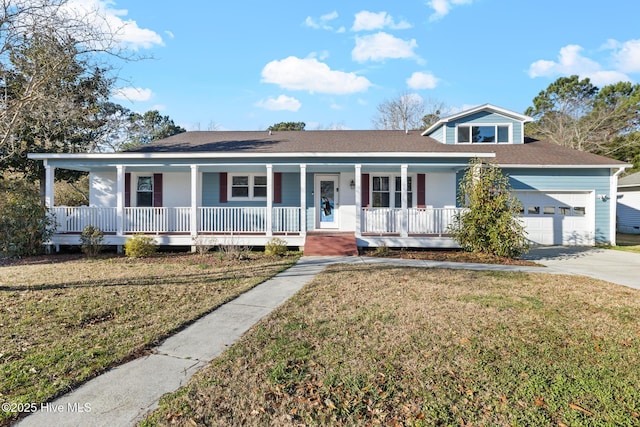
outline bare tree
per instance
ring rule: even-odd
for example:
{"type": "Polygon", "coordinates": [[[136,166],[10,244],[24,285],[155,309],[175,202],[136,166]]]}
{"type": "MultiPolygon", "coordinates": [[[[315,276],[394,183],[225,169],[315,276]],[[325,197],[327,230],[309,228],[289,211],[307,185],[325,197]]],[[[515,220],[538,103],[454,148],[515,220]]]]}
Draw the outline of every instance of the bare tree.
{"type": "Polygon", "coordinates": [[[377,114],[372,121],[376,129],[391,130],[401,130],[406,131],[426,128],[441,118],[448,110],[444,103],[436,100],[428,99],[426,102],[420,95],[413,93],[403,92],[396,98],[383,101],[377,108],[377,114]]]}
{"type": "Polygon", "coordinates": [[[525,113],[536,120],[528,125],[526,129],[527,135],[541,139],[545,139],[560,145],[576,149],[615,157],[625,161],[626,156],[635,152],[633,148],[637,143],[637,134],[640,130],[640,85],[627,82],[619,82],[599,88],[593,85],[588,78],[582,79],[575,75],[559,78],[533,99],[533,106],[528,108],[525,113]]]}

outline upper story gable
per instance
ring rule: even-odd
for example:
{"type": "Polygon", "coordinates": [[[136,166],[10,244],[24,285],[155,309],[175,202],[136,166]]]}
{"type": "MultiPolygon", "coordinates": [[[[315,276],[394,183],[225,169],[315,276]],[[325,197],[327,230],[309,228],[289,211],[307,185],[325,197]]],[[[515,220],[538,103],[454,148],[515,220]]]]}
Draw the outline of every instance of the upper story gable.
{"type": "Polygon", "coordinates": [[[530,117],[488,104],[485,104],[441,119],[423,132],[422,136],[428,136],[444,144],[524,144],[524,124],[534,120],[530,117]]]}

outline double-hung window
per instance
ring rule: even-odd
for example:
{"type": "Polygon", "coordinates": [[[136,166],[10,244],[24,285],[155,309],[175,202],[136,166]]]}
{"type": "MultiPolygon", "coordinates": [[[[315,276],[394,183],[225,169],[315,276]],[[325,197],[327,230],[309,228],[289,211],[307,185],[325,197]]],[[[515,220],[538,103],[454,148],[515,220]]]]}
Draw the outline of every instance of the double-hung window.
{"type": "MultiPolygon", "coordinates": [[[[400,208],[401,206],[402,194],[401,177],[395,176],[395,207],[400,208]]],[[[413,195],[412,188],[412,180],[409,175],[407,178],[407,207],[412,208],[413,195]]]]}
{"type": "Polygon", "coordinates": [[[510,125],[457,125],[457,143],[510,143],[510,125]]]}
{"type": "Polygon", "coordinates": [[[153,176],[137,176],[136,199],[136,203],[138,207],[153,207],[153,176]]]}
{"type": "MultiPolygon", "coordinates": [[[[371,202],[371,207],[384,207],[401,208],[402,193],[401,176],[373,176],[372,179],[371,202]]],[[[411,208],[413,204],[412,176],[407,176],[407,207],[411,208]]]]}
{"type": "Polygon", "coordinates": [[[390,207],[390,190],[389,186],[390,182],[390,178],[387,176],[373,176],[372,181],[373,181],[372,192],[372,207],[390,207]]]}
{"type": "Polygon", "coordinates": [[[267,195],[267,178],[265,174],[233,174],[230,176],[229,195],[231,200],[235,199],[242,200],[266,199],[267,195]]]}

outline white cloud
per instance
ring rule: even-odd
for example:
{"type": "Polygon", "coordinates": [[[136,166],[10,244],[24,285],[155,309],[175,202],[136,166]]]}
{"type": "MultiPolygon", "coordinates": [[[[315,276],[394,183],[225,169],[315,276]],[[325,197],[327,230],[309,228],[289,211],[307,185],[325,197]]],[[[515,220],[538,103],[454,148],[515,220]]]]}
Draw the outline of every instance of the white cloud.
{"type": "Polygon", "coordinates": [[[433,74],[424,72],[414,72],[407,80],[407,84],[409,88],[416,90],[425,89],[432,89],[436,87],[439,81],[433,74]]]}
{"type": "Polygon", "coordinates": [[[348,94],[366,91],[371,86],[371,82],[366,78],[353,73],[331,70],[327,64],[320,62],[314,58],[301,59],[293,56],[280,60],[275,60],[268,63],[262,70],[262,82],[276,84],[283,88],[291,90],[303,90],[311,93],[342,94],[348,94]]]}
{"type": "Polygon", "coordinates": [[[401,21],[396,24],[392,17],[385,12],[376,13],[368,11],[361,11],[355,15],[355,20],[351,30],[354,31],[368,31],[382,29],[386,27],[392,29],[406,29],[411,28],[411,24],[405,21],[401,21]]]}
{"type": "Polygon", "coordinates": [[[616,44],[617,50],[614,54],[615,61],[619,69],[624,72],[635,73],[640,72],[640,40],[636,39],[637,40],[630,40],[623,43],[616,44]]]}
{"type": "Polygon", "coordinates": [[[531,64],[529,68],[529,75],[531,78],[542,77],[552,77],[560,75],[577,75],[583,78],[589,78],[595,86],[601,86],[618,82],[631,80],[624,72],[617,70],[603,70],[599,63],[582,55],[583,48],[578,45],[568,45],[560,49],[557,62],[548,60],[538,60],[531,64]]]}
{"type": "Polygon", "coordinates": [[[81,16],[95,27],[101,31],[108,34],[112,34],[117,42],[126,47],[135,50],[142,48],[147,49],[157,45],[160,46],[164,45],[162,38],[159,34],[152,30],[142,28],[138,26],[137,22],[131,19],[125,19],[129,12],[125,9],[112,9],[113,2],[108,0],[69,0],[64,6],[64,12],[76,16],[81,16]]]}
{"type": "Polygon", "coordinates": [[[305,20],[304,24],[308,27],[315,29],[321,29],[331,31],[335,31],[339,33],[345,32],[345,28],[343,27],[336,29],[328,23],[338,18],[338,14],[337,11],[333,11],[333,12],[323,15],[317,20],[309,16],[305,20]]]}
{"type": "Polygon", "coordinates": [[[360,37],[356,36],[356,45],[352,52],[352,59],[358,62],[364,62],[369,60],[374,61],[383,61],[388,58],[392,59],[407,58],[417,58],[413,50],[418,47],[415,38],[408,41],[397,38],[385,32],[379,32],[377,33],[360,37]]]}
{"type": "Polygon", "coordinates": [[[148,101],[152,96],[153,94],[151,89],[147,89],[130,87],[116,88],[112,93],[112,97],[116,99],[126,100],[134,102],[148,101]]]}
{"type": "Polygon", "coordinates": [[[275,98],[270,97],[265,100],[261,100],[253,104],[258,107],[273,111],[284,111],[282,110],[297,112],[301,108],[302,104],[295,98],[284,95],[281,95],[274,99],[275,98]]]}
{"type": "Polygon", "coordinates": [[[468,4],[472,4],[473,0],[431,0],[426,4],[434,10],[434,13],[428,18],[432,21],[440,19],[448,14],[453,6],[468,4]]]}

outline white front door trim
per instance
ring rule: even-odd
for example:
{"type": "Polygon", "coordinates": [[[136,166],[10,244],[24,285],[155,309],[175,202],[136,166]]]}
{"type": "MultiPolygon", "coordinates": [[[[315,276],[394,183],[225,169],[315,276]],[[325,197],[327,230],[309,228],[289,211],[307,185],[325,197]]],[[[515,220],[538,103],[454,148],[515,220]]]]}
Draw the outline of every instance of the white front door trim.
{"type": "Polygon", "coordinates": [[[339,194],[340,174],[317,174],[314,178],[314,189],[315,223],[316,229],[339,229],[339,194]]]}

